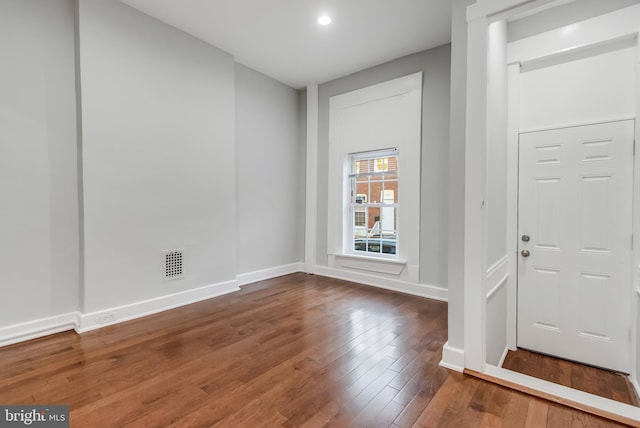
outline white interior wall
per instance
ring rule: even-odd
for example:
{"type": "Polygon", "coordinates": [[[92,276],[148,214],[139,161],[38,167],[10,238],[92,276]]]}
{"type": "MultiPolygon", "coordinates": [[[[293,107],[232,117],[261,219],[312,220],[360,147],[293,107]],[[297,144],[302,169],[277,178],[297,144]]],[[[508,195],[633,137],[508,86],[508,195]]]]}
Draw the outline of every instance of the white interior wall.
{"type": "Polygon", "coordinates": [[[244,66],[236,64],[235,73],[237,168],[237,186],[238,270],[240,274],[301,262],[305,253],[299,251],[303,240],[298,223],[300,213],[299,188],[304,186],[304,181],[299,179],[302,146],[298,128],[298,94],[295,90],[244,66]]]}
{"type": "Polygon", "coordinates": [[[498,284],[493,293],[487,296],[487,314],[486,329],[487,333],[486,356],[486,362],[493,365],[500,366],[507,351],[506,343],[507,333],[506,313],[507,301],[507,295],[506,278],[504,278],[504,284],[498,284]]]}
{"type": "MultiPolygon", "coordinates": [[[[487,123],[486,209],[486,241],[485,263],[486,269],[490,269],[506,257],[506,224],[507,212],[506,208],[507,190],[506,178],[507,173],[507,100],[506,47],[506,21],[498,21],[491,24],[489,28],[489,39],[488,60],[489,61],[487,107],[488,114],[487,123]]],[[[490,288],[496,284],[489,284],[490,288]]]]}
{"type": "Polygon", "coordinates": [[[46,2],[7,1],[0,4],[0,43],[7,62],[0,70],[1,178],[13,186],[3,186],[2,262],[5,273],[3,306],[0,312],[0,345],[70,328],[84,331],[106,323],[124,320],[235,290],[241,276],[245,283],[258,279],[237,269],[236,248],[240,238],[256,233],[252,222],[238,230],[235,222],[247,220],[253,211],[249,208],[236,218],[237,204],[261,198],[262,209],[272,216],[259,225],[262,239],[269,241],[268,252],[262,243],[241,249],[242,269],[263,269],[261,277],[287,273],[277,269],[284,263],[298,271],[304,248],[304,178],[303,109],[299,109],[300,93],[241,65],[235,70],[232,56],[113,0],[79,2],[54,0],[46,2]],[[184,278],[165,282],[163,251],[179,248],[185,252],[184,278]],[[260,165],[269,166],[272,180],[265,180],[260,165]],[[238,195],[235,178],[247,185],[238,195]],[[237,129],[235,121],[236,96],[239,100],[237,129]],[[243,156],[236,168],[236,148],[243,156]]]}
{"type": "Polygon", "coordinates": [[[520,79],[521,104],[520,109],[520,130],[523,131],[597,122],[607,120],[616,120],[633,117],[635,113],[635,79],[636,47],[632,46],[617,50],[529,71],[521,72],[520,79]]]}
{"type": "Polygon", "coordinates": [[[78,308],[79,282],[76,111],[75,93],[74,10],[72,0],[30,1],[8,0],[0,2],[0,51],[3,55],[0,70],[0,183],[0,211],[3,220],[0,224],[0,266],[2,273],[2,297],[0,305],[0,332],[4,326],[62,315],[74,311],[78,308]]]}
{"type": "Polygon", "coordinates": [[[506,21],[501,20],[491,23],[488,32],[488,68],[486,174],[485,235],[484,267],[486,274],[484,281],[484,291],[487,300],[486,305],[487,320],[486,331],[486,360],[492,364],[499,364],[507,346],[507,300],[508,260],[506,252],[507,246],[507,91],[506,40],[507,28],[506,21]]]}
{"type": "Polygon", "coordinates": [[[447,259],[448,269],[448,339],[447,346],[460,352],[464,347],[464,250],[465,154],[465,127],[460,124],[466,123],[466,62],[467,32],[466,9],[475,0],[452,0],[452,26],[451,59],[449,148],[448,231],[448,254],[447,259]]]}
{"type": "Polygon", "coordinates": [[[79,2],[80,67],[82,92],[85,253],[85,311],[90,312],[160,297],[196,288],[236,280],[236,212],[234,102],[234,62],[231,56],[114,0],[79,2]],[[183,279],[164,281],[164,250],[182,249],[185,255],[183,279]]]}

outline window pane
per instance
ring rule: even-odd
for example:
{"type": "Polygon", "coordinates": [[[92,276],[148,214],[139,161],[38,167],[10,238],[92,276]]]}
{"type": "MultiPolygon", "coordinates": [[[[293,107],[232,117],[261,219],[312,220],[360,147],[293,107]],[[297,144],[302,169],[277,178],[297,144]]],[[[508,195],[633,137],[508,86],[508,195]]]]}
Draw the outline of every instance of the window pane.
{"type": "Polygon", "coordinates": [[[396,207],[383,207],[382,210],[382,218],[380,224],[380,234],[382,238],[395,239],[397,230],[397,222],[396,207]]]}
{"type": "Polygon", "coordinates": [[[374,180],[372,179],[370,183],[370,197],[371,195],[370,201],[373,203],[380,203],[381,201],[381,192],[383,188],[383,182],[380,180],[374,180]]]}
{"type": "Polygon", "coordinates": [[[395,255],[396,253],[396,240],[394,239],[385,239],[383,240],[382,241],[382,253],[387,254],[391,254],[395,255]]]}
{"type": "Polygon", "coordinates": [[[395,255],[396,253],[396,241],[389,239],[367,238],[357,238],[354,242],[354,250],[372,253],[390,254],[395,255]]]}
{"type": "MultiPolygon", "coordinates": [[[[396,201],[395,194],[396,196],[396,191],[385,186],[385,188],[381,193],[381,203],[386,204],[394,204],[396,201]]],[[[387,184],[389,183],[384,183],[387,184]]]]}
{"type": "Polygon", "coordinates": [[[369,195],[369,184],[366,180],[365,182],[360,182],[356,183],[356,197],[360,197],[359,198],[361,202],[358,202],[358,199],[356,198],[355,203],[366,203],[370,200],[369,195]]]}
{"type": "Polygon", "coordinates": [[[383,171],[387,171],[389,168],[389,158],[379,158],[374,160],[374,171],[378,172],[383,171]]]}
{"type": "Polygon", "coordinates": [[[350,173],[351,203],[353,250],[370,253],[387,254],[396,254],[397,232],[397,207],[399,202],[398,189],[398,157],[394,155],[384,156],[372,152],[370,158],[366,158],[366,154],[358,154],[357,160],[352,160],[350,173]],[[370,205],[382,205],[377,207],[370,205]]]}
{"type": "Polygon", "coordinates": [[[393,171],[389,172],[385,172],[383,176],[385,181],[396,180],[398,179],[398,175],[397,172],[393,171]]]}
{"type": "Polygon", "coordinates": [[[380,253],[381,251],[381,241],[378,239],[369,239],[368,242],[368,247],[367,252],[380,253]]]}
{"type": "Polygon", "coordinates": [[[387,171],[390,172],[396,172],[397,174],[398,168],[398,157],[396,156],[392,156],[394,157],[389,157],[387,171]]]}
{"type": "Polygon", "coordinates": [[[398,203],[398,182],[396,181],[385,181],[385,191],[389,191],[394,193],[387,193],[387,197],[385,199],[385,203],[398,203]]]}
{"type": "Polygon", "coordinates": [[[367,224],[369,236],[373,236],[373,234],[379,234],[380,219],[381,213],[381,209],[378,207],[368,207],[368,220],[367,224]]]}

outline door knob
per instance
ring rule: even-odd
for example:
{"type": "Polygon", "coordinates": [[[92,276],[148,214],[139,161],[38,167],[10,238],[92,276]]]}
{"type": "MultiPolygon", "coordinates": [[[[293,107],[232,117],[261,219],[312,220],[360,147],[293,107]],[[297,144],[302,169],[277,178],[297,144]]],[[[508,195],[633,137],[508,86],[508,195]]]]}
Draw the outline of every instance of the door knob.
{"type": "Polygon", "coordinates": [[[529,242],[530,238],[529,235],[524,234],[521,238],[523,242],[529,242]]]}
{"type": "Polygon", "coordinates": [[[530,253],[528,250],[522,250],[521,253],[522,256],[525,257],[529,257],[530,253]]]}

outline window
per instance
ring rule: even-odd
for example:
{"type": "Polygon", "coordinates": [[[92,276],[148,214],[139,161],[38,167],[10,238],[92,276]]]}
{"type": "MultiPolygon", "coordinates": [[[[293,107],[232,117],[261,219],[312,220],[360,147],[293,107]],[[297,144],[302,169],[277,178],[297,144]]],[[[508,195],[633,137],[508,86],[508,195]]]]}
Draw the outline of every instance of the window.
{"type": "Polygon", "coordinates": [[[348,176],[350,193],[350,216],[352,220],[349,226],[345,230],[352,242],[351,251],[371,255],[377,254],[396,255],[396,251],[398,236],[397,219],[398,201],[398,152],[395,148],[389,150],[359,153],[350,155],[350,172],[348,176]]]}
{"type": "Polygon", "coordinates": [[[329,97],[329,119],[326,239],[327,267],[357,275],[368,272],[372,275],[381,275],[390,280],[396,278],[404,283],[418,284],[420,269],[421,151],[422,73],[417,73],[329,97]],[[399,163],[402,168],[400,185],[398,173],[399,163]],[[401,192],[402,207],[398,206],[401,192]]]}

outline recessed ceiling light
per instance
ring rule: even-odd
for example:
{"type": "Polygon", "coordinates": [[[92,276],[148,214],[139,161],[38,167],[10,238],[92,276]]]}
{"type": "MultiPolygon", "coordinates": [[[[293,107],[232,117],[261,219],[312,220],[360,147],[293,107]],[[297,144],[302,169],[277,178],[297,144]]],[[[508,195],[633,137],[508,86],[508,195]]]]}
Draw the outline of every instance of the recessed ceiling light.
{"type": "Polygon", "coordinates": [[[328,16],[324,15],[320,17],[317,19],[318,24],[325,26],[330,24],[331,22],[331,18],[328,16]]]}

